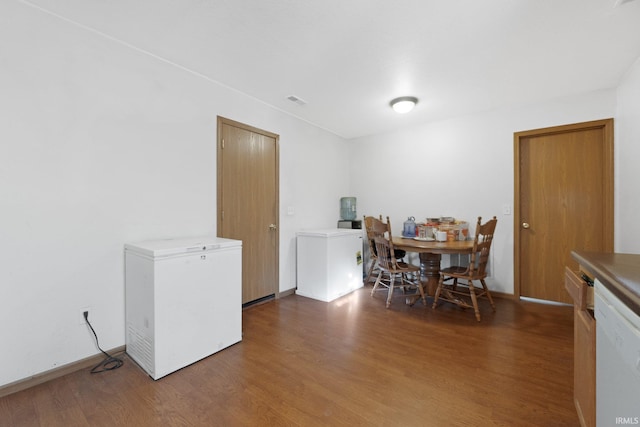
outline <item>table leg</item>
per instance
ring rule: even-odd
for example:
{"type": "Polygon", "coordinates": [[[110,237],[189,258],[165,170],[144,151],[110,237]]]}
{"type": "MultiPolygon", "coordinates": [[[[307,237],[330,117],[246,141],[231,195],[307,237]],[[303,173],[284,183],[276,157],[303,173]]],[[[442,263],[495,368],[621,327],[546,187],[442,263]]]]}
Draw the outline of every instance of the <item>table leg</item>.
{"type": "Polygon", "coordinates": [[[435,296],[435,292],[437,287],[440,275],[441,254],[437,254],[425,252],[421,252],[419,255],[420,263],[420,270],[421,280],[425,288],[425,294],[432,297],[435,296]]]}

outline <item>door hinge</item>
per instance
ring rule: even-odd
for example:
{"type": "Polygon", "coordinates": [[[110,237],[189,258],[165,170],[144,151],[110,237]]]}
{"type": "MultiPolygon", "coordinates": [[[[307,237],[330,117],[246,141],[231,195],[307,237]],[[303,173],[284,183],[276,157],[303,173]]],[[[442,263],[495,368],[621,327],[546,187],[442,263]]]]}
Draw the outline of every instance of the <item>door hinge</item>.
{"type": "Polygon", "coordinates": [[[223,138],[221,141],[221,148],[224,149],[225,147],[225,141],[223,138]]]}
{"type": "Polygon", "coordinates": [[[221,211],[221,220],[224,220],[224,211],[221,211]]]}

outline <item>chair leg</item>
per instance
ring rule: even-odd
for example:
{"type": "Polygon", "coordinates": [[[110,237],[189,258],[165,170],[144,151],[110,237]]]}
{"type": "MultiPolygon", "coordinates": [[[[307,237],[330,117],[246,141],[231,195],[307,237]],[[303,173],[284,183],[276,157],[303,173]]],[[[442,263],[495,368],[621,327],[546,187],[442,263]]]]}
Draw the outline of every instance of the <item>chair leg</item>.
{"type": "Polygon", "coordinates": [[[441,273],[439,280],[437,288],[434,297],[434,301],[432,305],[432,309],[435,309],[440,295],[443,287],[444,278],[442,274],[441,273]]]}
{"type": "Polygon", "coordinates": [[[496,308],[491,295],[486,284],[484,279],[482,279],[480,280],[484,290],[485,294],[487,297],[494,312],[496,311],[496,308]]]}
{"type": "Polygon", "coordinates": [[[373,264],[372,262],[369,268],[368,267],[367,273],[365,277],[364,283],[367,284],[369,281],[371,277],[373,270],[373,264]]]}
{"type": "Polygon", "coordinates": [[[404,288],[408,289],[412,289],[417,286],[419,282],[413,273],[403,273],[404,288]]]}
{"type": "Polygon", "coordinates": [[[374,296],[375,292],[379,285],[381,281],[381,279],[383,272],[384,271],[380,270],[371,292],[371,296],[374,296]]]}
{"type": "Polygon", "coordinates": [[[388,290],[388,294],[386,304],[386,308],[389,308],[391,301],[393,295],[395,278],[395,274],[390,274],[390,281],[388,290]]]}
{"type": "Polygon", "coordinates": [[[468,284],[471,298],[473,307],[475,312],[475,316],[478,322],[481,320],[476,293],[475,292],[475,287],[472,280],[468,280],[468,284]]]}
{"type": "Polygon", "coordinates": [[[372,261],[367,273],[365,280],[365,284],[369,283],[372,277],[377,264],[377,260],[376,259],[372,260],[372,261]]]}
{"type": "Polygon", "coordinates": [[[369,268],[365,277],[364,284],[365,282],[365,286],[370,280],[373,272],[374,266],[374,264],[372,263],[369,268]]]}

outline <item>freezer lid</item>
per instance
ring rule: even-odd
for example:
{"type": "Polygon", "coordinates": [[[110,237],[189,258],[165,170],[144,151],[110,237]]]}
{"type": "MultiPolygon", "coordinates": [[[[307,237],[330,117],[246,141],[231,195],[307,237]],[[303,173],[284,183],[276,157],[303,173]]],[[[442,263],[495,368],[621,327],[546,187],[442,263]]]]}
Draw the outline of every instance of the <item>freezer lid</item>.
{"type": "Polygon", "coordinates": [[[243,241],[212,236],[197,237],[166,239],[152,240],[125,244],[125,251],[133,252],[152,257],[163,257],[180,254],[212,251],[223,248],[241,247],[243,241]]]}
{"type": "Polygon", "coordinates": [[[349,229],[329,228],[326,229],[319,229],[301,230],[296,233],[297,236],[304,236],[325,237],[329,237],[353,235],[363,236],[363,229],[349,229]]]}

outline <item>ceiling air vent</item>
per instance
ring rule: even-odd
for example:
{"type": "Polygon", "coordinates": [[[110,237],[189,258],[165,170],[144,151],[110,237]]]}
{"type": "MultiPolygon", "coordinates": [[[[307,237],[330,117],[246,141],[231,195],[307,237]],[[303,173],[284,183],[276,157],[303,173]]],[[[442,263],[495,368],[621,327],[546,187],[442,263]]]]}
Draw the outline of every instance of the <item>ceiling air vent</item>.
{"type": "Polygon", "coordinates": [[[304,100],[294,95],[291,95],[287,97],[287,99],[301,106],[303,106],[307,104],[308,103],[304,100]]]}

